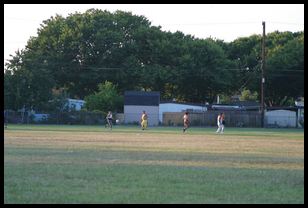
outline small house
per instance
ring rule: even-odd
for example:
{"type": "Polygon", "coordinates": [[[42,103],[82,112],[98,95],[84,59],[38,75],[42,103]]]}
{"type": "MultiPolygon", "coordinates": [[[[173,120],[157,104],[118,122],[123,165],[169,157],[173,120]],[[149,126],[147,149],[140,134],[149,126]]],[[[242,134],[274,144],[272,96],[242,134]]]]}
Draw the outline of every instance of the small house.
{"type": "Polygon", "coordinates": [[[159,109],[160,97],[160,93],[155,91],[151,92],[139,91],[125,91],[124,96],[124,123],[128,124],[139,123],[143,111],[147,111],[146,112],[148,116],[148,125],[151,126],[155,126],[159,124],[159,109]]]}
{"type": "Polygon", "coordinates": [[[166,112],[182,112],[186,111],[193,112],[202,112],[207,111],[207,106],[206,108],[205,104],[197,103],[184,103],[172,101],[161,101],[159,105],[159,120],[162,124],[163,120],[163,114],[166,112]]]}
{"type": "Polygon", "coordinates": [[[78,111],[80,111],[83,106],[84,106],[85,102],[84,100],[74,99],[67,99],[67,103],[66,101],[65,107],[68,107],[68,109],[72,109],[78,111]]]}

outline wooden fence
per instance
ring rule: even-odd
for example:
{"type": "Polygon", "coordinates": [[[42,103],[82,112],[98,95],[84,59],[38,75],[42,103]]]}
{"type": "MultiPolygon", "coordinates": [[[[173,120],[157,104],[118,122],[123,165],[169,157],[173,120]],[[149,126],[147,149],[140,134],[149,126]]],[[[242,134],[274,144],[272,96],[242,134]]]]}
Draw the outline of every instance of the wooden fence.
{"type": "MultiPolygon", "coordinates": [[[[225,117],[226,126],[233,127],[261,127],[261,115],[259,112],[251,111],[224,111],[225,117]]],[[[217,117],[220,111],[207,111],[205,112],[195,112],[189,113],[191,126],[217,126],[217,117]]],[[[183,112],[167,112],[163,114],[163,118],[162,125],[167,126],[183,126],[183,112]]]]}

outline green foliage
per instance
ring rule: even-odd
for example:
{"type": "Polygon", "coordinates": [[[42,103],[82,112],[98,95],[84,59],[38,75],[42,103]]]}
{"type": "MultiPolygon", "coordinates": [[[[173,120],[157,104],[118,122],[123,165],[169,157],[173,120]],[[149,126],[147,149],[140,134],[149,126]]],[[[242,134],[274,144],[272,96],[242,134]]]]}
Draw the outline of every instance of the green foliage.
{"type": "Polygon", "coordinates": [[[272,51],[268,58],[268,66],[266,74],[268,78],[266,84],[267,94],[267,99],[271,105],[279,105],[287,97],[294,100],[298,97],[304,95],[304,33],[291,40],[287,41],[284,45],[280,45],[276,47],[276,49],[272,51]]]}
{"type": "Polygon", "coordinates": [[[20,51],[22,52],[17,52],[17,54],[7,65],[4,75],[4,98],[5,108],[16,110],[20,109],[24,107],[28,110],[31,109],[38,109],[42,107],[52,96],[51,90],[55,80],[51,77],[49,72],[42,66],[36,65],[34,60],[32,54],[25,51],[20,51]]]}
{"type": "Polygon", "coordinates": [[[51,99],[42,106],[41,111],[52,112],[56,113],[65,111],[69,111],[69,109],[65,107],[67,102],[68,96],[65,92],[62,92],[58,94],[53,94],[52,99],[51,99]]]}
{"type": "Polygon", "coordinates": [[[279,106],[294,106],[295,100],[295,99],[291,97],[285,96],[286,97],[282,98],[279,104],[279,106]]]}
{"type": "Polygon", "coordinates": [[[124,102],[123,97],[118,94],[117,90],[115,85],[108,81],[104,81],[106,82],[98,85],[99,89],[97,93],[96,91],[95,93],[85,97],[85,108],[91,111],[97,110],[105,112],[112,111],[118,111],[122,109],[123,103],[124,102]]]}
{"type": "Polygon", "coordinates": [[[220,103],[225,104],[229,104],[231,101],[231,96],[225,94],[221,94],[219,95],[220,103]]]}
{"type": "MultiPolygon", "coordinates": [[[[99,103],[96,98],[88,97],[98,90],[97,85],[107,80],[116,85],[120,95],[126,90],[160,91],[162,99],[171,99],[175,98],[179,101],[194,102],[213,102],[217,94],[231,95],[239,92],[245,87],[252,91],[260,92],[260,69],[261,43],[262,37],[258,35],[240,38],[228,43],[221,40],[205,39],[198,39],[178,31],[173,33],[162,31],[160,27],[151,26],[151,22],[143,16],[134,15],[129,12],[117,11],[113,13],[96,9],[90,9],[83,13],[75,13],[65,17],[57,15],[42,22],[38,30],[37,37],[30,37],[24,50],[16,52],[6,66],[4,80],[4,100],[5,108],[18,109],[22,107],[39,109],[52,98],[52,89],[64,87],[72,98],[84,99],[86,96],[90,102],[99,103]]],[[[304,32],[275,32],[267,34],[266,41],[266,53],[265,72],[266,80],[265,101],[270,105],[279,105],[286,96],[293,99],[304,94],[304,80],[303,76],[304,62],[304,32]]],[[[107,103],[96,107],[100,109],[106,108],[107,103]]]]}
{"type": "Polygon", "coordinates": [[[248,89],[245,89],[241,92],[240,101],[256,101],[258,98],[258,93],[256,92],[252,92],[248,89]]]}

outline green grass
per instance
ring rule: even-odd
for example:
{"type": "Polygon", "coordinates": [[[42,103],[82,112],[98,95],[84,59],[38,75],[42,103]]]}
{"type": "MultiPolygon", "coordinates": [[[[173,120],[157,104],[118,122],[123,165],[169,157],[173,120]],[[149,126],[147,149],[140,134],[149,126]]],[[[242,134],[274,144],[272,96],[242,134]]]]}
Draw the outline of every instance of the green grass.
{"type": "MultiPolygon", "coordinates": [[[[31,125],[15,124],[11,124],[7,130],[7,131],[14,130],[21,130],[26,131],[24,130],[35,131],[62,131],[85,132],[105,132],[109,129],[104,126],[92,125],[31,125]]],[[[272,137],[276,134],[283,137],[283,133],[286,132],[288,136],[294,132],[294,136],[300,135],[297,133],[302,133],[305,131],[302,129],[297,129],[289,128],[291,129],[273,128],[228,128],[228,126],[225,130],[225,134],[230,135],[250,135],[265,136],[269,133],[272,137]]],[[[173,134],[177,132],[182,132],[182,127],[147,127],[149,128],[143,132],[148,133],[169,133],[173,134]]],[[[215,134],[216,127],[192,127],[187,130],[187,134],[215,134]]],[[[135,133],[140,130],[140,126],[127,126],[117,125],[113,127],[113,132],[135,133]]]]}
{"type": "Polygon", "coordinates": [[[4,134],[4,203],[165,203],[209,203],[230,204],[257,203],[304,204],[304,130],[288,129],[235,129],[227,128],[224,135],[215,135],[215,128],[191,128],[188,133],[183,135],[180,128],[150,128],[144,132],[136,127],[126,127],[116,126],[112,132],[100,126],[14,125],[10,125],[4,134]]]}

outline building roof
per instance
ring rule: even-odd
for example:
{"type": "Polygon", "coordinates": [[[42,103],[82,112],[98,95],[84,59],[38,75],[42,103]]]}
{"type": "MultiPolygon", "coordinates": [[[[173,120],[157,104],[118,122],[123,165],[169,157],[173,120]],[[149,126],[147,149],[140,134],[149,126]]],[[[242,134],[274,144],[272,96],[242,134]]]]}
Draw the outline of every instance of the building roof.
{"type": "Polygon", "coordinates": [[[237,102],[233,102],[230,104],[212,104],[210,108],[210,109],[215,110],[241,110],[239,111],[246,110],[259,110],[260,106],[261,105],[257,102],[251,101],[235,101],[237,102]]]}
{"type": "Polygon", "coordinates": [[[203,103],[197,103],[183,102],[179,102],[170,100],[166,100],[164,101],[160,101],[160,104],[177,104],[186,105],[195,106],[199,106],[203,107],[206,105],[203,103]]]}
{"type": "Polygon", "coordinates": [[[242,107],[259,107],[260,105],[260,103],[259,102],[251,101],[235,101],[237,102],[233,102],[230,104],[235,105],[242,107]]]}
{"type": "Polygon", "coordinates": [[[304,107],[304,101],[298,100],[296,101],[295,102],[295,106],[300,107],[304,107]]]}
{"type": "Polygon", "coordinates": [[[149,92],[141,91],[125,91],[124,96],[124,105],[134,105],[153,106],[158,106],[160,102],[160,93],[156,91],[149,92]]]}
{"type": "Polygon", "coordinates": [[[267,111],[276,110],[284,110],[297,111],[298,108],[293,106],[278,106],[276,107],[267,107],[266,109],[267,111]]]}
{"type": "Polygon", "coordinates": [[[83,100],[78,99],[74,99],[68,98],[67,101],[72,102],[85,103],[85,101],[83,100]]]}

